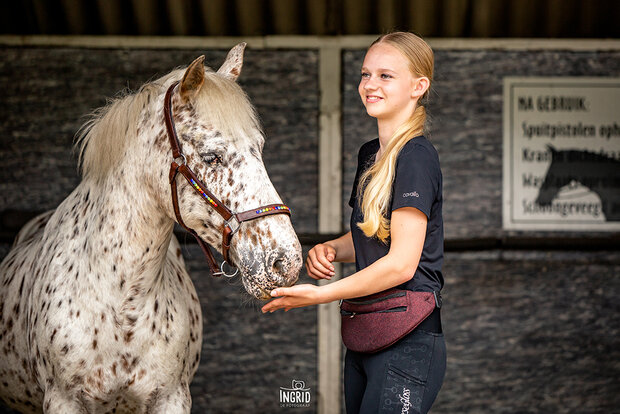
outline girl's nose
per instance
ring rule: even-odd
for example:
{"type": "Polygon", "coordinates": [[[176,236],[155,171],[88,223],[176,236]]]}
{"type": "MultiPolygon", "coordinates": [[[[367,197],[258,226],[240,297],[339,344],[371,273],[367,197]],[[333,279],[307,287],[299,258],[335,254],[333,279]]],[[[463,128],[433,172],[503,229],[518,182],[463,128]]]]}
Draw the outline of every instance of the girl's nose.
{"type": "Polygon", "coordinates": [[[374,79],[375,78],[369,77],[365,82],[363,86],[364,88],[364,90],[372,90],[376,89],[376,85],[374,79]]]}

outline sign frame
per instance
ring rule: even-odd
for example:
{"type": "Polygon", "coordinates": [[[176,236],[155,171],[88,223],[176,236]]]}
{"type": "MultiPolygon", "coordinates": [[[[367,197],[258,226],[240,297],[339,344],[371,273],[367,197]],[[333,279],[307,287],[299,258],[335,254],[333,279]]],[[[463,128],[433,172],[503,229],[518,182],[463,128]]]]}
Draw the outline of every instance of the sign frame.
{"type": "MultiPolygon", "coordinates": [[[[579,95],[579,89],[584,90],[594,88],[616,89],[612,94],[618,93],[617,105],[620,109],[620,78],[612,77],[503,77],[503,133],[502,220],[503,230],[550,231],[609,232],[620,231],[620,221],[607,221],[603,214],[603,219],[583,220],[568,220],[556,218],[546,219],[535,217],[530,220],[525,220],[515,212],[519,202],[526,203],[522,196],[519,196],[515,187],[516,171],[515,164],[519,164],[518,158],[520,154],[515,151],[519,139],[524,140],[523,136],[515,136],[516,124],[517,90],[538,89],[565,89],[569,88],[579,95]]],[[[616,154],[620,151],[620,137],[607,139],[612,147],[612,152],[616,154]]],[[[616,116],[614,112],[614,119],[620,124],[620,110],[616,116]]],[[[601,147],[599,139],[598,147],[591,150],[597,150],[601,147]]],[[[581,145],[584,151],[591,149],[581,145]]],[[[585,117],[585,111],[578,114],[585,117]]],[[[549,141],[555,141],[553,136],[549,141]]]]}

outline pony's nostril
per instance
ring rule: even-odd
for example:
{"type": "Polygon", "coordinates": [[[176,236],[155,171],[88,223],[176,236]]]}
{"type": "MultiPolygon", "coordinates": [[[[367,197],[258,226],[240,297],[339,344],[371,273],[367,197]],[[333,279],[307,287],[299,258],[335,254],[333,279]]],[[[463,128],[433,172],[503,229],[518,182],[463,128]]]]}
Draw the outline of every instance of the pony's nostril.
{"type": "Polygon", "coordinates": [[[284,263],[283,259],[279,259],[275,260],[272,266],[274,273],[283,273],[284,271],[284,263]]]}
{"type": "Polygon", "coordinates": [[[298,271],[300,266],[297,266],[297,255],[293,255],[289,252],[281,251],[277,251],[267,259],[266,268],[270,275],[270,279],[279,286],[291,286],[295,284],[298,278],[298,271]]]}

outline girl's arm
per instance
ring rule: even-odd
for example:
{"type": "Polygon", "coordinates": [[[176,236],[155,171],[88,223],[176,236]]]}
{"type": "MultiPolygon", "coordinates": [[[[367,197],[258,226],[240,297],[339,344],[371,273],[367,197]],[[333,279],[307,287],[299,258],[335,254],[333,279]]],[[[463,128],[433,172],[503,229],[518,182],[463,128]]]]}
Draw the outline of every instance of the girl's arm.
{"type": "Polygon", "coordinates": [[[275,288],[271,295],[278,298],[273,300],[263,307],[263,312],[272,312],[278,309],[288,309],[322,303],[326,303],[336,300],[364,296],[388,289],[410,280],[418,265],[421,255],[426,232],[427,218],[425,214],[413,207],[405,207],[393,211],[390,226],[391,245],[388,254],[364,269],[350,276],[327,285],[319,286],[306,284],[285,288],[275,288]]]}
{"type": "Polygon", "coordinates": [[[334,248],[336,252],[336,257],[335,255],[334,261],[339,262],[343,262],[348,263],[355,262],[355,253],[352,238],[351,232],[350,231],[336,239],[324,243],[334,248]]]}

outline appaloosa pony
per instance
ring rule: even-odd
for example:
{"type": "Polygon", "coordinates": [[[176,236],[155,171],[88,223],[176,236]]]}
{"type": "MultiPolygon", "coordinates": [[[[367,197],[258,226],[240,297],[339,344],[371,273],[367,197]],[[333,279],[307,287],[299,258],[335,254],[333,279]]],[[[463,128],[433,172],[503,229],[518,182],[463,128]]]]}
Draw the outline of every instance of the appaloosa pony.
{"type": "Polygon", "coordinates": [[[55,210],[35,218],[23,228],[0,268],[0,397],[11,407],[26,413],[190,413],[191,401],[189,385],[199,364],[202,336],[202,313],[195,289],[185,268],[179,245],[172,232],[175,220],[225,255],[239,270],[245,289],[256,298],[265,298],[273,287],[294,284],[301,266],[301,248],[287,214],[287,210],[269,180],[260,156],[264,140],[255,111],[235,81],[242,68],[244,43],[233,48],[217,73],[204,67],[201,56],[185,70],[175,70],[160,79],[144,85],[137,93],[120,98],[98,112],[84,127],[78,141],[83,179],[78,186],[55,210]]]}

